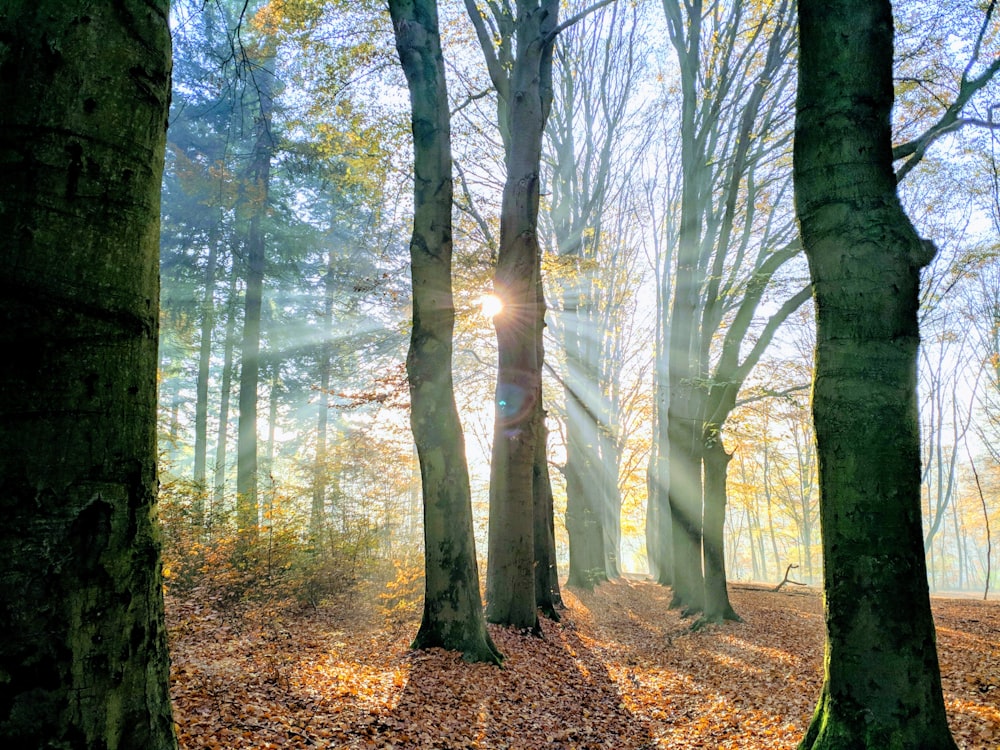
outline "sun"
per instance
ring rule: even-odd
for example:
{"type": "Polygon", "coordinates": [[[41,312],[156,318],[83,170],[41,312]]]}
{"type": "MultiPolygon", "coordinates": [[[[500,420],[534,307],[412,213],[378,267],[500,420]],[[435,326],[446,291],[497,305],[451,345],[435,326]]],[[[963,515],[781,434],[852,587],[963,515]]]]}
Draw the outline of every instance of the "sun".
{"type": "Polygon", "coordinates": [[[493,294],[488,294],[481,297],[479,301],[481,314],[485,317],[491,319],[500,313],[503,309],[503,304],[501,299],[497,296],[493,294]]]}

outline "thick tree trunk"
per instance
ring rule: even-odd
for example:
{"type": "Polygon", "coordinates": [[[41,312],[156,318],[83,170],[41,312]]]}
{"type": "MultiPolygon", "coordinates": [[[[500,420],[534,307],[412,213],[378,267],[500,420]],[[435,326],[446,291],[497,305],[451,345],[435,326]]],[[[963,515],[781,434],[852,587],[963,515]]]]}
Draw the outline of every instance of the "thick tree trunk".
{"type": "Polygon", "coordinates": [[[534,468],[537,443],[541,438],[540,410],[537,406],[541,398],[540,363],[537,358],[533,329],[537,321],[535,290],[538,279],[537,241],[532,229],[517,230],[526,204],[538,200],[538,174],[520,171],[524,179],[509,178],[503,201],[500,251],[495,284],[496,292],[504,302],[504,311],[494,318],[497,332],[499,360],[490,486],[486,616],[491,622],[537,631],[536,596],[534,588],[534,468]]]}
{"type": "Polygon", "coordinates": [[[898,202],[891,158],[890,113],[893,101],[893,20],[889,0],[800,0],[800,57],[795,154],[796,206],[810,269],[817,310],[817,351],[812,402],[819,458],[826,603],[827,641],[824,685],[816,713],[800,747],[806,750],[877,748],[955,749],[945,716],[927,584],[920,511],[920,460],[916,394],[919,273],[933,255],[918,236],[898,202]]]}
{"type": "Polygon", "coordinates": [[[4,551],[0,565],[0,675],[0,746],[7,748],[174,749],[158,542],[154,519],[156,496],[156,385],[158,314],[158,219],[170,80],[170,49],[167,2],[88,3],[38,0],[32,3],[4,3],[0,11],[0,249],[5,273],[0,281],[0,340],[8,356],[0,372],[0,538],[4,551]]]}
{"type": "MultiPolygon", "coordinates": [[[[701,612],[704,606],[704,583],[702,565],[702,492],[700,399],[694,384],[696,373],[691,343],[697,312],[696,290],[698,285],[693,279],[694,263],[691,258],[691,264],[678,265],[675,297],[671,317],[673,325],[669,363],[668,453],[669,473],[668,497],[671,523],[673,607],[682,607],[686,614],[701,612]]],[[[681,258],[686,254],[682,241],[681,258]]]]}
{"type": "Polygon", "coordinates": [[[473,527],[470,484],[465,454],[464,438],[454,398],[452,367],[454,308],[451,279],[453,190],[449,108],[435,0],[389,0],[397,49],[410,91],[414,148],[414,223],[410,246],[413,293],[413,325],[407,363],[411,402],[411,426],[417,448],[423,491],[425,555],[425,595],[422,621],[412,647],[417,648],[441,647],[462,652],[466,660],[499,663],[501,658],[487,632],[482,608],[473,527]]]}
{"type": "Polygon", "coordinates": [[[540,338],[542,334],[544,306],[536,293],[541,280],[540,249],[537,237],[542,139],[552,99],[551,78],[553,33],[557,25],[558,5],[554,0],[516,0],[515,55],[510,72],[490,70],[507,78],[500,108],[506,148],[506,176],[500,216],[500,244],[494,284],[497,293],[506,307],[495,319],[498,347],[498,372],[495,403],[496,411],[491,469],[489,538],[486,617],[493,622],[536,632],[538,624],[534,586],[533,471],[537,442],[543,440],[540,338]]]}
{"type": "Polygon", "coordinates": [[[739,617],[732,607],[728,595],[724,550],[724,530],[727,499],[727,468],[732,456],[726,452],[720,435],[706,436],[706,446],[703,453],[704,479],[703,544],[705,597],[704,621],[717,622],[726,619],[740,621],[739,617]]]}
{"type": "Polygon", "coordinates": [[[534,508],[535,585],[536,607],[547,617],[555,621],[561,620],[556,608],[563,607],[559,585],[555,543],[553,501],[548,465],[547,446],[547,430],[544,425],[544,411],[541,416],[542,430],[541,439],[536,446],[536,457],[533,474],[534,508]]]}

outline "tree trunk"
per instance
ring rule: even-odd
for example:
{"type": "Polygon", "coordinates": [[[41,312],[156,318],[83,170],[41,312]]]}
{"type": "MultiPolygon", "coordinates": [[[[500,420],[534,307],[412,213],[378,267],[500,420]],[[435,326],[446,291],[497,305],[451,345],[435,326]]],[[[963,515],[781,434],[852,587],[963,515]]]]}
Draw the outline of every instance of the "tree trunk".
{"type": "Polygon", "coordinates": [[[724,530],[727,499],[727,467],[732,455],[726,452],[720,436],[714,435],[707,438],[703,456],[704,476],[703,555],[704,559],[705,599],[704,621],[717,622],[726,619],[740,621],[739,617],[731,606],[728,595],[724,550],[724,530]]]}
{"type": "Polygon", "coordinates": [[[205,498],[207,494],[208,397],[212,349],[212,335],[215,319],[215,284],[218,262],[218,251],[221,217],[217,217],[217,221],[209,233],[209,245],[205,273],[205,292],[200,306],[201,310],[198,368],[196,383],[196,406],[194,463],[193,478],[197,494],[193,506],[193,523],[200,528],[204,526],[205,498]]]}
{"type": "MultiPolygon", "coordinates": [[[[649,473],[649,495],[647,503],[646,532],[647,554],[650,575],[661,585],[673,585],[673,576],[672,520],[670,515],[669,494],[669,442],[668,438],[669,380],[669,317],[667,313],[668,292],[665,288],[665,281],[658,279],[657,294],[657,333],[654,350],[655,368],[655,411],[649,473]]],[[[666,275],[658,270],[658,276],[666,275]]]]}
{"type": "Polygon", "coordinates": [[[621,531],[621,496],[618,486],[618,478],[621,458],[614,432],[616,425],[614,406],[606,397],[602,397],[602,407],[606,407],[601,415],[601,421],[597,426],[597,459],[599,463],[600,492],[598,500],[602,515],[601,526],[603,541],[605,576],[609,579],[615,579],[621,576],[620,563],[621,531]]]}
{"type": "Polygon", "coordinates": [[[689,8],[685,23],[679,2],[664,2],[670,40],[677,53],[680,67],[681,106],[681,202],[674,290],[671,303],[668,363],[668,439],[669,483],[668,492],[672,529],[673,557],[673,606],[683,607],[686,613],[702,612],[704,601],[704,587],[702,565],[702,478],[700,450],[703,414],[700,404],[704,396],[698,391],[700,339],[698,327],[702,312],[701,291],[704,281],[704,271],[700,260],[704,219],[704,186],[708,170],[704,131],[697,128],[698,82],[701,54],[702,4],[700,0],[689,8]]]}
{"type": "Polygon", "coordinates": [[[956,749],[946,721],[927,585],[920,510],[920,455],[916,395],[919,273],[934,253],[916,233],[898,201],[891,157],[890,113],[893,101],[893,18],[889,0],[800,0],[800,55],[795,144],[796,208],[809,264],[817,312],[817,343],[813,393],[813,410],[819,458],[827,633],[824,685],[815,716],[800,746],[803,750],[874,748],[956,749]]]}
{"type": "Polygon", "coordinates": [[[550,478],[548,470],[547,441],[547,430],[544,425],[544,411],[541,417],[542,428],[541,439],[536,446],[536,457],[533,474],[534,514],[535,584],[536,608],[553,621],[561,620],[556,608],[563,607],[559,585],[555,543],[553,501],[550,478]]]}
{"type": "Polygon", "coordinates": [[[453,189],[449,110],[443,58],[441,53],[436,1],[432,0],[389,0],[397,50],[409,86],[414,144],[414,223],[410,246],[413,293],[413,322],[407,366],[411,403],[411,424],[420,463],[424,509],[425,591],[422,621],[412,647],[417,648],[441,647],[462,652],[467,661],[500,663],[501,657],[485,629],[473,529],[470,483],[465,455],[464,438],[454,397],[452,370],[454,307],[451,278],[453,189]]]}
{"type": "Polygon", "coordinates": [[[259,521],[258,492],[258,391],[261,364],[260,357],[261,320],[266,251],[265,233],[263,222],[267,209],[270,178],[270,164],[275,145],[271,125],[273,106],[269,66],[266,61],[257,80],[259,108],[256,125],[256,139],[248,174],[246,197],[250,213],[250,219],[246,247],[247,264],[240,374],[239,405],[239,420],[237,442],[237,525],[240,534],[254,537],[259,521]]]}
{"type": "MultiPolygon", "coordinates": [[[[553,621],[561,619],[556,609],[563,605],[559,586],[554,526],[554,501],[548,464],[546,413],[540,398],[535,407],[538,412],[536,416],[540,427],[539,439],[536,445],[533,472],[533,534],[536,608],[553,621]]],[[[545,301],[542,281],[540,275],[536,288],[536,301],[539,311],[540,328],[536,337],[536,351],[539,362],[544,362],[544,346],[541,328],[544,324],[545,301]]]]}
{"type": "Polygon", "coordinates": [[[331,339],[333,335],[333,314],[335,287],[333,268],[336,253],[332,248],[328,256],[326,273],[324,277],[324,297],[323,314],[321,320],[322,340],[319,346],[319,374],[320,378],[317,409],[317,428],[312,498],[310,517],[310,535],[314,545],[319,545],[326,520],[326,493],[328,477],[327,464],[328,460],[327,451],[329,424],[329,395],[333,356],[333,347],[331,339]]]}
{"type": "Polygon", "coordinates": [[[564,302],[565,324],[563,328],[563,340],[567,365],[565,396],[567,448],[565,468],[567,505],[566,525],[569,542],[569,556],[568,585],[589,589],[606,580],[603,520],[604,516],[599,489],[601,485],[600,459],[597,449],[599,424],[593,410],[596,401],[597,381],[596,364],[591,368],[584,341],[586,323],[580,318],[586,313],[582,305],[564,302]]]}
{"type": "Polygon", "coordinates": [[[540,249],[537,237],[542,139],[552,100],[551,79],[553,37],[558,17],[558,3],[553,0],[516,0],[515,55],[501,98],[501,128],[505,133],[506,176],[501,207],[499,250],[494,284],[497,295],[504,301],[504,310],[494,318],[498,345],[498,369],[495,404],[496,410],[491,468],[490,511],[486,617],[493,622],[536,632],[538,624],[534,586],[533,469],[537,442],[543,439],[540,347],[538,340],[542,335],[544,308],[536,293],[541,278],[540,249]]]}
{"type": "Polygon", "coordinates": [[[233,361],[235,345],[236,317],[236,284],[238,279],[235,269],[230,278],[229,296],[227,304],[227,318],[220,388],[219,420],[214,461],[213,495],[213,508],[209,513],[207,521],[209,526],[214,522],[213,513],[214,509],[222,509],[225,501],[226,469],[229,434],[229,419],[233,374],[233,361]]]}
{"type": "Polygon", "coordinates": [[[0,511],[3,517],[0,610],[0,746],[12,748],[175,749],[168,688],[168,662],[155,508],[157,487],[156,398],[158,314],[158,227],[170,77],[170,46],[167,2],[84,3],[40,0],[33,3],[5,3],[0,10],[0,224],[0,246],[5,272],[0,284],[0,339],[8,356],[0,372],[0,511]]]}

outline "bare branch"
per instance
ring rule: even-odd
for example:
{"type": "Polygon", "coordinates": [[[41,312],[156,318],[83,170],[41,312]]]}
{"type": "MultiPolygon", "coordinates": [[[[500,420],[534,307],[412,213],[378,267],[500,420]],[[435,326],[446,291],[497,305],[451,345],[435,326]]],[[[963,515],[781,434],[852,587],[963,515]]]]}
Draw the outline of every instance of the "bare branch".
{"type": "Polygon", "coordinates": [[[599,0],[599,1],[561,23],[548,34],[543,41],[546,45],[552,43],[561,32],[574,25],[595,11],[616,2],[616,0],[599,0]]]}
{"type": "Polygon", "coordinates": [[[963,72],[956,98],[945,110],[939,119],[917,138],[893,148],[893,160],[907,159],[896,172],[897,183],[901,181],[923,158],[928,148],[941,137],[966,125],[983,125],[993,128],[998,127],[991,122],[987,123],[973,118],[960,118],[959,115],[971,98],[991,81],[1000,70],[1000,56],[996,59],[977,77],[969,78],[973,66],[980,56],[983,40],[996,7],[997,0],[991,0],[980,28],[972,55],[963,72]]]}
{"type": "Polygon", "coordinates": [[[476,4],[475,0],[464,0],[466,10],[476,32],[478,40],[483,51],[490,77],[500,96],[506,98],[509,92],[509,77],[500,62],[497,51],[482,13],[476,4]]]}

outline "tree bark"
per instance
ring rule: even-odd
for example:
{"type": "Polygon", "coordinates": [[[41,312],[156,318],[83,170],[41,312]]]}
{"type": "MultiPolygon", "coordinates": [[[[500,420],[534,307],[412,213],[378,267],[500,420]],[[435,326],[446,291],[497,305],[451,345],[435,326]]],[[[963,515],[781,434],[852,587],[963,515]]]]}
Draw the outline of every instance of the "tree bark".
{"type": "Polygon", "coordinates": [[[892,166],[890,116],[893,99],[893,18],[889,0],[799,0],[800,53],[794,169],[797,212],[809,264],[817,312],[817,343],[813,393],[813,410],[819,458],[827,633],[824,685],[815,716],[800,746],[804,750],[879,748],[955,749],[945,716],[927,584],[920,511],[920,455],[916,395],[919,274],[933,255],[931,244],[921,240],[899,204],[892,166]]]}
{"type": "Polygon", "coordinates": [[[706,446],[703,454],[704,476],[703,550],[704,566],[705,604],[703,620],[709,622],[741,619],[731,605],[728,595],[724,549],[724,531],[727,494],[727,468],[732,456],[725,450],[720,434],[706,435],[706,446]]]}
{"type": "Polygon", "coordinates": [[[156,498],[156,382],[158,318],[158,224],[170,77],[168,2],[126,0],[110,4],[41,0],[33,3],[4,3],[0,13],[0,250],[5,265],[0,287],[0,340],[9,355],[0,371],[0,538],[4,551],[0,568],[0,675],[0,745],[12,748],[175,749],[170,703],[159,550],[154,518],[156,498]]]}
{"type": "Polygon", "coordinates": [[[414,223],[410,246],[413,293],[413,322],[407,366],[411,403],[411,426],[416,443],[422,480],[425,546],[425,594],[422,621],[412,647],[417,648],[441,647],[462,652],[467,661],[500,663],[501,657],[485,628],[473,529],[470,482],[465,454],[464,438],[454,397],[452,371],[454,308],[451,278],[453,189],[449,107],[435,0],[389,0],[397,50],[409,86],[414,144],[414,223]]]}
{"type": "Polygon", "coordinates": [[[558,608],[563,606],[559,584],[555,544],[553,501],[548,467],[547,444],[547,431],[544,425],[544,411],[542,417],[542,438],[536,446],[536,457],[533,475],[534,517],[535,592],[537,609],[552,621],[559,621],[558,608]]]}

